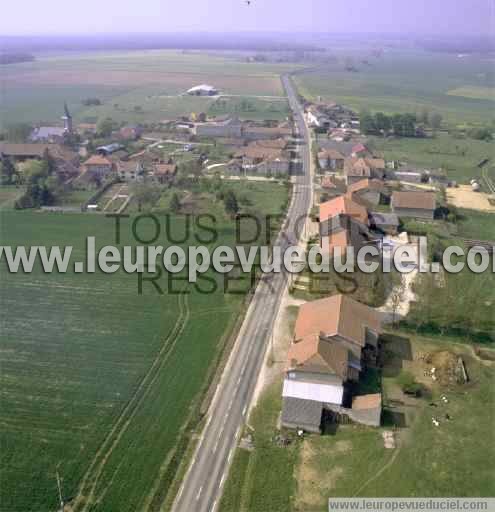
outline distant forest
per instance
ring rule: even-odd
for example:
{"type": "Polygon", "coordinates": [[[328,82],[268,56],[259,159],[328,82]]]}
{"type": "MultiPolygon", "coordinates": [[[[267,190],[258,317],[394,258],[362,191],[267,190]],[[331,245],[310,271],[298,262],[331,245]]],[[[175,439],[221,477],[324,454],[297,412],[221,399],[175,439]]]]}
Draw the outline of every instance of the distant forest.
{"type": "Polygon", "coordinates": [[[322,49],[309,43],[299,42],[294,42],[290,36],[281,34],[252,34],[246,33],[234,34],[186,33],[179,34],[148,34],[88,36],[0,36],[0,46],[4,51],[13,52],[73,51],[100,50],[130,50],[155,49],[216,50],[276,51],[317,51],[322,49]]]}
{"type": "Polygon", "coordinates": [[[0,64],[8,64],[26,62],[30,62],[35,60],[34,56],[28,53],[5,53],[0,55],[0,64]]]}

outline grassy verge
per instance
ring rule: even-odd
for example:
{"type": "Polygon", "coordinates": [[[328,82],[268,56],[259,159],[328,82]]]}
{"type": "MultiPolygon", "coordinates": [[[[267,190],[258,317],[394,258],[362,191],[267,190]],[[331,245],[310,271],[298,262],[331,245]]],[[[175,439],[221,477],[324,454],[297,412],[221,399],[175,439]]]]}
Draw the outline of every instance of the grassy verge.
{"type": "Polygon", "coordinates": [[[274,437],[277,433],[276,426],[281,407],[281,386],[280,381],[266,389],[250,416],[249,424],[253,429],[247,428],[245,433],[252,433],[255,449],[250,452],[238,448],[233,461],[220,506],[222,512],[264,511],[285,512],[291,510],[296,487],[296,483],[293,472],[298,448],[298,440],[293,440],[289,446],[280,446],[274,441],[274,437]]]}

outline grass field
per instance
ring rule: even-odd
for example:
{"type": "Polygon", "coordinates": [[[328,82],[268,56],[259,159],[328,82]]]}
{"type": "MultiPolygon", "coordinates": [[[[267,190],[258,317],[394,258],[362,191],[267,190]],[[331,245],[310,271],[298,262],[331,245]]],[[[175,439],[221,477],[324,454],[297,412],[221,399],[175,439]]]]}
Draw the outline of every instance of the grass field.
{"type": "MultiPolygon", "coordinates": [[[[279,78],[280,74],[294,67],[282,64],[245,63],[232,58],[190,52],[168,51],[141,51],[137,52],[123,52],[76,54],[64,54],[57,56],[41,56],[34,62],[9,65],[2,70],[2,101],[0,105],[0,116],[3,125],[18,122],[57,122],[62,114],[63,100],[67,101],[77,121],[93,121],[98,118],[110,116],[117,121],[138,122],[151,122],[196,112],[208,111],[214,101],[210,98],[182,97],[177,96],[193,86],[202,83],[210,83],[228,95],[279,96],[284,94],[279,78]],[[104,103],[98,107],[85,107],[80,103],[87,97],[97,97],[104,103]]],[[[261,108],[266,108],[266,104],[257,104],[261,108]]],[[[254,113],[256,118],[256,102],[254,113]]]]}
{"type": "Polygon", "coordinates": [[[488,142],[465,139],[457,139],[447,133],[440,133],[434,138],[420,139],[408,138],[386,139],[378,137],[371,137],[374,150],[384,155],[387,160],[398,160],[406,163],[411,167],[435,170],[439,168],[445,169],[450,179],[463,183],[469,183],[470,178],[481,178],[481,170],[477,167],[478,163],[486,158],[491,158],[493,154],[493,145],[488,142]]]}
{"type": "MultiPolygon", "coordinates": [[[[208,386],[212,365],[219,356],[225,337],[242,309],[243,295],[224,294],[219,276],[208,274],[220,287],[213,293],[201,293],[181,281],[175,281],[168,293],[166,276],[158,281],[166,293],[160,296],[150,283],[144,283],[143,295],[139,295],[137,275],[120,272],[111,275],[100,273],[44,274],[38,267],[30,274],[8,274],[2,261],[0,348],[2,355],[0,378],[3,392],[0,412],[2,485],[0,491],[0,509],[5,512],[55,510],[57,502],[55,473],[58,468],[63,480],[65,498],[79,497],[77,510],[106,511],[115,510],[132,512],[157,510],[174,474],[188,438],[181,430],[185,423],[196,416],[202,392],[208,386]],[[94,504],[84,507],[86,498],[94,504]]],[[[114,223],[100,215],[62,214],[4,211],[1,218],[2,245],[74,245],[73,260],[83,259],[85,236],[96,235],[98,246],[114,243],[114,223]]],[[[233,243],[234,228],[224,219],[218,224],[220,236],[216,244],[233,243]]],[[[185,217],[171,218],[171,230],[175,240],[181,237],[185,228],[185,217]]],[[[133,244],[128,220],[122,226],[122,244],[133,244]]],[[[268,201],[252,192],[253,207],[261,211],[268,201]]],[[[282,187],[272,195],[272,205],[278,200],[285,201],[286,189],[282,187]]],[[[211,282],[199,280],[202,290],[212,290],[211,282]]],[[[139,231],[150,232],[145,221],[139,231]]],[[[163,233],[158,243],[167,244],[163,233]]]]}
{"type": "MultiPolygon", "coordinates": [[[[379,59],[369,59],[370,65],[360,64],[359,59],[355,61],[358,72],[348,72],[344,70],[344,54],[325,70],[298,75],[296,79],[300,92],[311,99],[321,95],[324,100],[337,101],[357,110],[366,108],[372,111],[381,111],[389,113],[402,112],[420,112],[424,109],[440,112],[447,121],[453,123],[468,122],[472,123],[489,122],[494,119],[494,106],[495,92],[491,62],[476,56],[460,59],[454,55],[440,54],[412,51],[399,51],[390,49],[379,59]]],[[[352,49],[345,54],[352,57],[352,49]]]]}
{"type": "Polygon", "coordinates": [[[491,241],[495,240],[495,214],[491,213],[486,213],[473,210],[459,209],[458,211],[459,219],[457,223],[458,233],[460,237],[473,239],[476,240],[484,240],[491,241]]]}
{"type": "Polygon", "coordinates": [[[7,186],[0,186],[0,210],[9,209],[13,207],[15,200],[22,196],[23,192],[23,187],[7,186]]]}
{"type": "MultiPolygon", "coordinates": [[[[221,512],[308,511],[316,512],[328,510],[328,497],[365,496],[371,497],[400,496],[406,497],[423,496],[492,496],[495,490],[492,477],[494,454],[493,413],[495,368],[492,363],[475,358],[469,346],[457,344],[445,338],[429,338],[406,335],[415,351],[453,350],[463,356],[471,380],[469,384],[451,388],[433,387],[431,397],[408,400],[407,415],[407,426],[398,430],[399,441],[396,450],[384,450],[381,430],[352,425],[339,426],[335,433],[321,436],[307,434],[303,441],[295,440],[287,447],[278,447],[272,439],[276,432],[276,424],[281,405],[280,386],[267,390],[251,418],[255,448],[252,452],[237,450],[226,485],[221,512]],[[429,408],[428,403],[439,398],[441,393],[447,393],[449,404],[441,406],[444,410],[429,408]],[[441,418],[439,428],[435,429],[431,421],[432,414],[441,418]],[[444,415],[448,411],[452,421],[446,421],[444,415]],[[479,439],[486,439],[487,443],[480,443],[479,439]]],[[[382,383],[386,401],[397,393],[395,362],[390,368],[386,365],[382,383]]]]}

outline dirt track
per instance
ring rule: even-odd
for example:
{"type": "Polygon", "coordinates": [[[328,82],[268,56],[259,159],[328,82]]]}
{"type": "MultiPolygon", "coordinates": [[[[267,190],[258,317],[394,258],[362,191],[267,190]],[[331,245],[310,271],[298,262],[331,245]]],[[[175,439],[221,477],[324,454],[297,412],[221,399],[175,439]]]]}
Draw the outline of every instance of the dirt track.
{"type": "Polygon", "coordinates": [[[488,200],[488,196],[486,193],[478,192],[474,192],[469,185],[461,185],[457,188],[447,188],[447,198],[448,202],[459,208],[463,208],[472,209],[490,212],[495,212],[495,206],[491,205],[488,200]]]}

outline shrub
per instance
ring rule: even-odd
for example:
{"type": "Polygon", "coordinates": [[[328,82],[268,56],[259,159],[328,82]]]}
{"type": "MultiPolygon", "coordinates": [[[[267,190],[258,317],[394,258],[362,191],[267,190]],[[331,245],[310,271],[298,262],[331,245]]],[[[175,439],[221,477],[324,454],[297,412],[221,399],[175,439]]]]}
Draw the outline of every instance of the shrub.
{"type": "Polygon", "coordinates": [[[414,377],[410,372],[402,371],[396,380],[404,393],[416,396],[419,396],[421,393],[421,388],[422,390],[421,384],[417,383],[414,377]]]}

